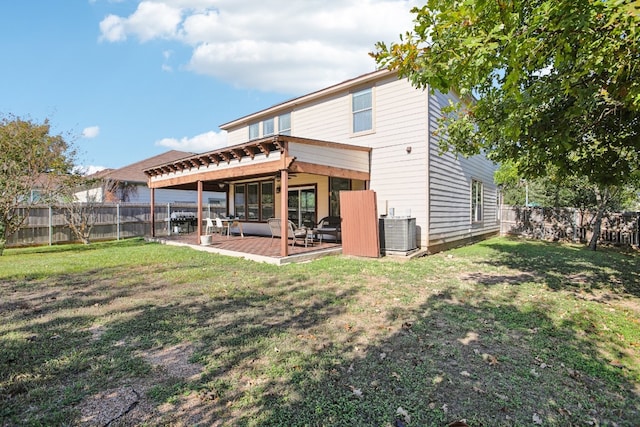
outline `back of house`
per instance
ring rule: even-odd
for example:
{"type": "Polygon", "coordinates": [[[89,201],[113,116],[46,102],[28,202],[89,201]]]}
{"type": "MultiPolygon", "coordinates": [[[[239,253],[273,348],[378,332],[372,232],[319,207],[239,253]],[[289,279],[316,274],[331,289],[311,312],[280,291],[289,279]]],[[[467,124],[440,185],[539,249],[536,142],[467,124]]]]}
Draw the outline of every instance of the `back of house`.
{"type": "MultiPolygon", "coordinates": [[[[274,135],[290,135],[301,138],[369,148],[369,179],[353,179],[340,175],[340,169],[348,170],[349,157],[343,151],[315,146],[304,154],[313,156],[318,163],[337,166],[328,174],[299,173],[288,176],[288,217],[300,225],[311,225],[323,217],[340,215],[339,191],[369,189],[376,191],[378,213],[387,218],[415,218],[416,246],[433,251],[499,233],[499,195],[493,179],[496,166],[483,156],[465,158],[439,152],[438,143],[442,133],[435,134],[442,108],[456,96],[419,90],[390,70],[380,70],[286,102],[221,125],[228,132],[229,146],[239,146],[274,135]]],[[[270,197],[263,197],[261,190],[270,188],[273,177],[256,177],[230,186],[229,201],[230,209],[249,222],[264,223],[262,203],[269,204],[270,197]],[[255,202],[253,210],[248,209],[249,197],[255,202]]],[[[277,179],[274,185],[279,188],[277,179]]]]}

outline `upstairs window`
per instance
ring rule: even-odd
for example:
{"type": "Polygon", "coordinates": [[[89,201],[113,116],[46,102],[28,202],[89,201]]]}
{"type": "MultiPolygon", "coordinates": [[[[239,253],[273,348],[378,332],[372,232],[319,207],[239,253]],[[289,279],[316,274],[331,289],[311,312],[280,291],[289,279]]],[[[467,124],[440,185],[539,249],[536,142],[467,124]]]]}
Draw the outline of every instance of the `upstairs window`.
{"type": "Polygon", "coordinates": [[[287,114],[280,115],[278,118],[278,133],[282,135],[291,135],[291,113],[285,113],[287,114]]]}
{"type": "Polygon", "coordinates": [[[372,89],[370,88],[352,94],[352,111],[353,133],[357,133],[372,130],[373,128],[372,94],[372,89]]]}
{"type": "Polygon", "coordinates": [[[479,222],[483,220],[483,186],[482,182],[476,180],[472,180],[471,185],[471,218],[472,222],[479,222]]]}
{"type": "Polygon", "coordinates": [[[265,120],[263,123],[263,136],[269,136],[274,134],[274,120],[272,117],[271,119],[265,120]]]}
{"type": "Polygon", "coordinates": [[[251,140],[259,138],[259,123],[254,123],[250,125],[249,126],[249,140],[251,140]]]}

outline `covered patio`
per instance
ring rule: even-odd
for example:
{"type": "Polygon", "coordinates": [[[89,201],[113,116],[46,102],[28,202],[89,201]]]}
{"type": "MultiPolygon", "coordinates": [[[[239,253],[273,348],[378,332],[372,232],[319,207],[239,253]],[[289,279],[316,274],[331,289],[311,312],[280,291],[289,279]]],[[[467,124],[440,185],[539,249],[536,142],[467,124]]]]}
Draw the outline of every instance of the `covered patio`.
{"type": "Polygon", "coordinates": [[[341,254],[342,250],[341,245],[336,242],[316,242],[312,245],[299,245],[289,246],[288,256],[282,257],[280,253],[280,239],[263,236],[233,236],[229,238],[215,234],[211,236],[211,245],[196,245],[195,234],[177,234],[152,238],[153,241],[174,246],[186,246],[194,249],[227,256],[242,258],[274,265],[281,265],[312,260],[322,256],[341,254]]]}
{"type": "MultiPolygon", "coordinates": [[[[332,179],[349,183],[349,189],[367,189],[370,177],[370,148],[346,144],[281,135],[276,135],[192,156],[156,166],[144,171],[149,178],[148,185],[151,191],[151,220],[154,225],[155,189],[164,188],[198,190],[197,226],[195,234],[191,236],[193,244],[200,245],[204,227],[202,191],[226,192],[227,212],[235,212],[234,216],[242,225],[247,243],[246,250],[250,251],[252,235],[270,236],[266,222],[269,217],[285,217],[300,225],[312,227],[319,218],[328,216],[339,208],[332,197],[332,179]],[[298,196],[304,196],[313,202],[311,208],[297,210],[292,207],[298,196]]],[[[289,239],[277,239],[269,245],[278,248],[278,257],[286,257],[298,251],[296,245],[292,247],[289,239]]],[[[289,223],[281,220],[281,236],[289,235],[289,223]]],[[[311,249],[320,250],[317,243],[311,249]]]]}

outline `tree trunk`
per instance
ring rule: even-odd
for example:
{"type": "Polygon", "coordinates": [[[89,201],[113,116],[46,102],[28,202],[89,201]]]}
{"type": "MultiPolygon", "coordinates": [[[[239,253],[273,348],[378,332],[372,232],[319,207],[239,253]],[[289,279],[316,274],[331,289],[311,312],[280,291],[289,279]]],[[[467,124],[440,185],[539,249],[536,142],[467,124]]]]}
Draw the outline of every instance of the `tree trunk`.
{"type": "Polygon", "coordinates": [[[2,222],[0,222],[0,256],[2,256],[6,245],[6,225],[2,222]]]}
{"type": "Polygon", "coordinates": [[[595,193],[597,204],[597,209],[596,216],[593,223],[593,233],[590,240],[589,245],[589,250],[596,251],[598,242],[600,236],[602,220],[607,206],[612,196],[610,192],[607,188],[601,189],[596,187],[594,191],[595,193]]]}
{"type": "Polygon", "coordinates": [[[599,204],[593,226],[593,233],[590,240],[589,245],[589,250],[596,251],[601,229],[602,218],[603,218],[605,207],[600,205],[599,204]]]}

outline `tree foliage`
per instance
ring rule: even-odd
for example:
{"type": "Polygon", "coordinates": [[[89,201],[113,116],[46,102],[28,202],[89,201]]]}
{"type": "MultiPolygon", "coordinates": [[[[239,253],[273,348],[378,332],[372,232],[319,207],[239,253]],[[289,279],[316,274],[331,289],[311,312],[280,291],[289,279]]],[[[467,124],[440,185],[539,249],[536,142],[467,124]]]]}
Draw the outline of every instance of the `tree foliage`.
{"type": "Polygon", "coordinates": [[[12,116],[0,118],[0,256],[2,253],[7,237],[17,231],[28,216],[29,207],[39,200],[32,198],[32,189],[42,194],[50,194],[57,190],[61,179],[67,176],[72,168],[74,153],[62,135],[52,135],[49,120],[39,123],[30,120],[12,116]]]}
{"type": "Polygon", "coordinates": [[[395,69],[415,86],[448,92],[454,90],[471,102],[451,106],[441,124],[447,133],[443,148],[467,155],[483,152],[497,162],[513,162],[519,175],[528,179],[544,176],[552,169],[558,178],[577,177],[595,186],[600,194],[608,194],[612,188],[638,179],[640,154],[640,0],[428,0],[425,6],[413,9],[416,25],[397,42],[389,45],[379,42],[373,55],[379,65],[395,69]]]}
{"type": "MultiPolygon", "coordinates": [[[[567,207],[576,208],[582,211],[593,210],[597,208],[596,193],[596,186],[586,180],[575,177],[567,177],[560,179],[551,170],[545,176],[529,179],[524,179],[518,174],[515,165],[511,162],[503,162],[495,174],[495,183],[501,186],[502,200],[505,205],[518,206],[533,206],[552,207],[556,208],[567,207]]],[[[638,210],[638,202],[640,202],[640,195],[638,189],[632,184],[613,187],[620,190],[612,193],[608,206],[612,211],[633,211],[638,210]]]]}

